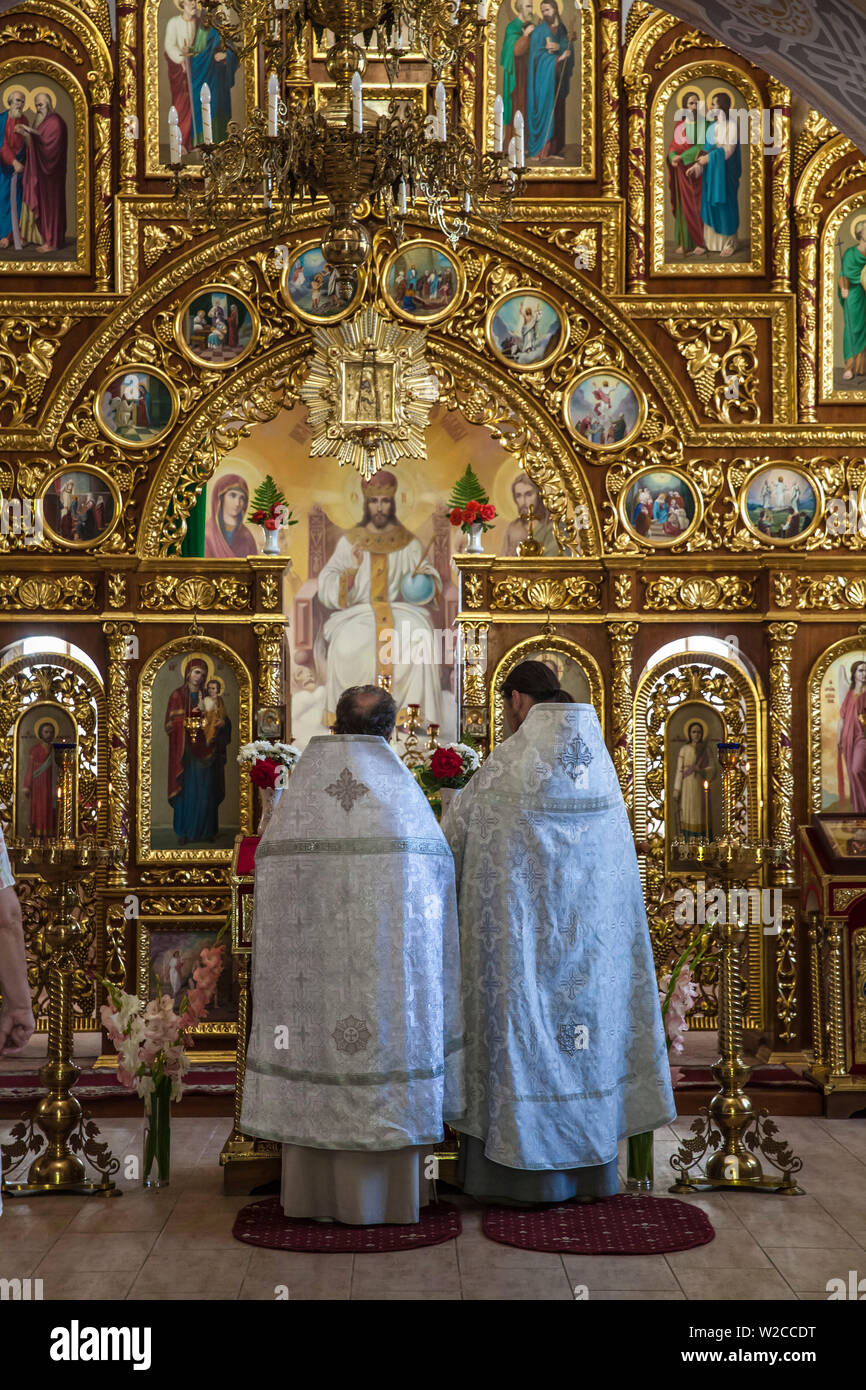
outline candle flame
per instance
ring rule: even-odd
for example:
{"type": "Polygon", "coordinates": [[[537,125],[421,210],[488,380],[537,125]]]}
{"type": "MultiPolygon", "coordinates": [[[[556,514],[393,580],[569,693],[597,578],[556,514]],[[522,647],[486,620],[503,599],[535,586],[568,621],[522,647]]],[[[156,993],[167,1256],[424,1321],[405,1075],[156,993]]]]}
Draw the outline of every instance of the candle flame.
{"type": "Polygon", "coordinates": [[[708,780],[704,780],[703,785],[704,790],[707,791],[709,787],[709,783],[708,780]]]}

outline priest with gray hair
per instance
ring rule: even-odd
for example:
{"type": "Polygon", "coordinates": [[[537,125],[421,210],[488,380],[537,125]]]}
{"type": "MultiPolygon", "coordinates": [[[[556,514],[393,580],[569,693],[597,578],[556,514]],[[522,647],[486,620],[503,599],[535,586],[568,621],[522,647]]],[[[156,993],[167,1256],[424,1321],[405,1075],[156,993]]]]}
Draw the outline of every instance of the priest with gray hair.
{"type": "Polygon", "coordinates": [[[243,1132],[283,1144],[281,1201],[286,1216],[355,1224],[414,1223],[430,1196],[434,1148],[443,1138],[443,1109],[462,1109],[462,1025],[454,871],[451,853],[424,794],[388,742],[394,730],[397,709],[390,694],[372,685],[345,690],[338,703],[333,736],[314,737],[298,762],[257,851],[253,925],[252,1018],[241,1121],[243,1132]]]}
{"type": "Polygon", "coordinates": [[[466,1101],[446,1110],[444,1119],[460,1133],[459,1177],[464,1190],[479,1200],[517,1204],[589,1200],[618,1192],[618,1141],[671,1122],[676,1115],[645,909],[632,832],[615,771],[593,706],[575,703],[546,664],[527,660],[509,673],[501,687],[510,737],[497,747],[454,801],[442,825],[456,859],[466,1037],[466,1101]]]}

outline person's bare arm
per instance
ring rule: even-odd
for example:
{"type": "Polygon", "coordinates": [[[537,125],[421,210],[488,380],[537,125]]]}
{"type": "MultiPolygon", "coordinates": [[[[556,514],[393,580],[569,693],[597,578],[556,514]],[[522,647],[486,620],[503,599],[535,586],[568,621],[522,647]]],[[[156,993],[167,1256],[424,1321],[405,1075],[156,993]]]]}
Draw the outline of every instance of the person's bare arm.
{"type": "Polygon", "coordinates": [[[0,889],[0,990],[2,997],[0,1008],[0,1056],[13,1055],[23,1050],[33,1034],[35,1026],[27,977],[25,947],[20,906],[14,886],[0,889]]]}

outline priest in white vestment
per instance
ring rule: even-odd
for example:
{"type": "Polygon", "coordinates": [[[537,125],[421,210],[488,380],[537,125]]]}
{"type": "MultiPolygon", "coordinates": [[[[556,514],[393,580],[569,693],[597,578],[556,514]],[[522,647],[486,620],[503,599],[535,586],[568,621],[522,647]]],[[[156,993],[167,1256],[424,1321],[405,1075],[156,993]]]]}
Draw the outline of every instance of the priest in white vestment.
{"type": "Polygon", "coordinates": [[[384,469],[362,484],[365,505],[361,523],[342,536],[318,577],[318,598],[325,608],[332,610],[322,632],[327,643],[327,680],[324,722],[331,725],[339,693],[352,684],[373,684],[380,675],[390,675],[398,711],[413,702],[421,706],[423,722],[442,724],[441,652],[437,649],[428,605],[441,594],[441,577],[419,541],[396,517],[397,477],[384,469]]]}
{"type": "Polygon", "coordinates": [[[675,1109],[650,941],[632,832],[615,772],[593,706],[573,703],[549,667],[537,661],[518,665],[502,685],[511,737],[497,747],[453,803],[442,825],[456,861],[466,1042],[466,1104],[445,1110],[445,1120],[461,1133],[460,1179],[465,1191],[480,1200],[526,1203],[590,1199],[616,1193],[618,1141],[671,1122],[675,1109]]]}
{"type": "Polygon", "coordinates": [[[429,1197],[435,1147],[443,1137],[443,1109],[462,1108],[462,1020],[459,993],[459,953],[453,859],[430,806],[414,779],[386,740],[393,734],[396,710],[392,696],[375,686],[347,690],[338,703],[335,735],[313,737],[297,764],[257,851],[253,925],[252,1016],[241,1121],[244,1133],[283,1143],[282,1202],[285,1215],[353,1224],[414,1223],[429,1197]]]}

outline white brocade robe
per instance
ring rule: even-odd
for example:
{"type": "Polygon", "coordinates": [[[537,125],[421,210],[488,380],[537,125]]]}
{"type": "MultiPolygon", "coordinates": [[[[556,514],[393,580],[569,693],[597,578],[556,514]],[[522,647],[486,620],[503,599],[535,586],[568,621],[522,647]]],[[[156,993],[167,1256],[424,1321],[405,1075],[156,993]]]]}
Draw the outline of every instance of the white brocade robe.
{"type": "Polygon", "coordinates": [[[443,1137],[443,1107],[462,1103],[462,1018],[459,995],[459,955],[452,855],[422,791],[389,745],[381,737],[324,735],[312,739],[295,768],[257,850],[252,941],[252,1021],[244,1084],[241,1127],[249,1135],[314,1149],[388,1151],[437,1142],[443,1137]]]}
{"type": "Polygon", "coordinates": [[[356,567],[350,538],[343,535],[318,576],[318,597],[325,607],[334,610],[324,626],[324,636],[329,648],[325,722],[332,723],[339,695],[350,686],[376,683],[377,675],[384,673],[392,675],[392,693],[399,710],[411,703],[420,704],[423,721],[442,724],[441,647],[437,648],[427,606],[404,600],[401,591],[402,583],[416,571],[433,579],[435,597],[442,587],[439,573],[423,553],[421,542],[414,536],[401,548],[375,554],[366,549],[353,583],[349,582],[356,567]]]}
{"type": "Polygon", "coordinates": [[[588,705],[536,704],[516,734],[497,747],[453,803],[442,824],[456,859],[466,1045],[466,1106],[445,1111],[446,1122],[483,1142],[486,1158],[520,1170],[569,1170],[606,1164],[617,1158],[618,1140],[666,1124],[676,1116],[649,934],[632,832],[616,776],[594,709],[588,705]]]}

